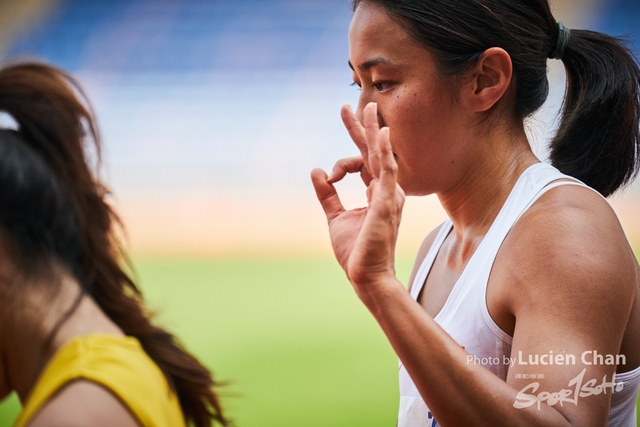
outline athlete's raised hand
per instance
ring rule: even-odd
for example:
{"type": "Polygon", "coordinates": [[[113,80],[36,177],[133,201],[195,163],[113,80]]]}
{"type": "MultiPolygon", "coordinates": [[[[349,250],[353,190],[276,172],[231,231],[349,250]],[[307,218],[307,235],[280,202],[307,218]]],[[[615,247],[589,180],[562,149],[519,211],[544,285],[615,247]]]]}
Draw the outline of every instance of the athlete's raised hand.
{"type": "Polygon", "coordinates": [[[361,298],[363,293],[373,291],[395,277],[394,262],[394,252],[404,199],[404,192],[397,183],[397,165],[393,155],[388,128],[379,128],[377,117],[377,104],[371,103],[364,108],[362,124],[347,105],[342,108],[342,118],[352,138],[361,152],[361,156],[339,160],[329,177],[322,169],[314,169],[311,175],[316,194],[327,216],[332,245],[337,259],[361,298]],[[367,188],[368,207],[347,210],[343,207],[334,185],[348,174],[359,172],[367,188]]]}

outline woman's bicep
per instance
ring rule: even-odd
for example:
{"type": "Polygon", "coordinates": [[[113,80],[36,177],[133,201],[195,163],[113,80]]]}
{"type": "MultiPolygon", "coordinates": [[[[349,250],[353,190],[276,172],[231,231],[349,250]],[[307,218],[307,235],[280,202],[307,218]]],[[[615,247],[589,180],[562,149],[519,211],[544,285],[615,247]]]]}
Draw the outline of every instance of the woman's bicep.
{"type": "Polygon", "coordinates": [[[572,318],[540,315],[520,317],[517,323],[509,364],[507,383],[518,391],[513,403],[514,408],[523,410],[527,408],[538,410],[541,405],[549,405],[558,411],[575,426],[603,426],[608,416],[611,394],[616,391],[616,385],[613,381],[617,363],[621,361],[618,354],[619,343],[604,333],[586,334],[578,322],[588,329],[591,323],[598,322],[603,312],[594,310],[572,318]]]}
{"type": "MultiPolygon", "coordinates": [[[[546,242],[544,251],[521,252],[503,266],[511,270],[510,274],[501,276],[509,279],[499,287],[511,289],[510,307],[515,318],[515,326],[507,382],[520,392],[513,406],[522,408],[548,404],[555,408],[574,425],[603,425],[607,418],[611,396],[616,388],[613,379],[617,364],[623,362],[624,355],[619,355],[622,338],[628,321],[634,289],[632,273],[636,269],[622,247],[615,239],[600,239],[586,225],[581,233],[580,228],[566,229],[563,238],[543,235],[549,231],[537,231],[539,242],[546,242]]],[[[526,247],[536,247],[535,242],[527,242],[527,236],[521,235],[519,241],[526,247]]]]}

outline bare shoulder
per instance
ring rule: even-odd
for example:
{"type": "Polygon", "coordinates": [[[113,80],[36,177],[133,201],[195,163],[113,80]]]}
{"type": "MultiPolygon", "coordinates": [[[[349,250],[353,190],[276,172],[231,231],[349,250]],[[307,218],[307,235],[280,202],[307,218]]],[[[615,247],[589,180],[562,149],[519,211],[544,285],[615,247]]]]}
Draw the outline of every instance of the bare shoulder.
{"type": "Polygon", "coordinates": [[[125,405],[113,394],[109,390],[94,382],[86,380],[77,380],[68,384],[57,393],[41,408],[29,424],[29,427],[64,427],[87,426],[106,427],[115,425],[125,427],[140,427],[135,418],[125,405]]]}
{"type": "Polygon", "coordinates": [[[635,294],[637,285],[637,262],[615,213],[609,204],[593,190],[573,185],[564,185],[553,189],[542,196],[516,223],[501,247],[494,266],[496,278],[508,299],[506,303],[515,311],[524,307],[535,307],[538,301],[548,307],[550,301],[563,309],[570,307],[592,308],[596,305],[603,305],[612,311],[627,312],[635,294]]]}
{"type": "MultiPolygon", "coordinates": [[[[614,374],[624,335],[629,323],[631,310],[637,291],[637,262],[614,212],[607,202],[590,189],[571,185],[564,185],[549,190],[516,223],[504,241],[493,266],[487,292],[487,306],[497,324],[513,337],[511,353],[521,359],[538,355],[541,362],[514,363],[508,371],[507,382],[517,390],[525,390],[531,383],[527,376],[534,364],[540,379],[537,398],[569,388],[580,371],[594,385],[599,378],[611,378],[614,374]],[[575,363],[545,363],[542,358],[551,354],[575,357],[575,363]],[[600,363],[588,357],[595,354],[611,356],[611,360],[600,363]]],[[[604,394],[592,395],[580,393],[580,398],[588,399],[589,405],[567,405],[556,407],[572,425],[604,425],[609,410],[610,398],[604,394]]]]}
{"type": "Polygon", "coordinates": [[[414,281],[416,275],[422,263],[426,257],[440,230],[443,225],[442,223],[441,225],[432,230],[423,241],[420,247],[415,260],[412,272],[410,278],[408,286],[408,290],[410,291],[414,281]]]}

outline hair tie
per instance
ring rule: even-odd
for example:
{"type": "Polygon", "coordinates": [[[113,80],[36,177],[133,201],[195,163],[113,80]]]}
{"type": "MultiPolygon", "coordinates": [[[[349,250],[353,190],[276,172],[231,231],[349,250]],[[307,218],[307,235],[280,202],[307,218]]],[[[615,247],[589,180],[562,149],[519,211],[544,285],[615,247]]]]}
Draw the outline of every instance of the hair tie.
{"type": "Polygon", "coordinates": [[[20,127],[18,121],[14,118],[12,114],[5,110],[0,110],[0,130],[19,130],[20,127]]]}
{"type": "Polygon", "coordinates": [[[558,22],[558,27],[559,31],[555,48],[548,57],[551,59],[557,59],[561,60],[563,56],[564,52],[569,40],[570,34],[570,29],[564,26],[562,22],[558,22]]]}

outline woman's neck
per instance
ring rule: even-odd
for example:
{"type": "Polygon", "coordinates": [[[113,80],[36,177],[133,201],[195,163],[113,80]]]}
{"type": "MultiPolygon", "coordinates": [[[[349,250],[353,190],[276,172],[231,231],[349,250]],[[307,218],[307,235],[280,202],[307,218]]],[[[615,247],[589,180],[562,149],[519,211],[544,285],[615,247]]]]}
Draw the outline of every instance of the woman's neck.
{"type": "Polygon", "coordinates": [[[39,290],[53,287],[51,283],[37,283],[29,287],[32,291],[21,300],[25,302],[14,308],[11,324],[2,340],[6,351],[4,357],[6,374],[10,384],[23,404],[49,360],[67,343],[76,337],[99,333],[123,335],[122,330],[104,314],[98,305],[87,295],[83,295],[77,281],[68,276],[64,276],[54,285],[59,287],[53,295],[49,292],[39,290]],[[76,308],[69,314],[75,304],[76,308]]]}
{"type": "Polygon", "coordinates": [[[530,166],[540,162],[531,150],[523,129],[517,133],[493,132],[485,138],[474,141],[473,146],[479,147],[473,160],[473,165],[468,165],[455,186],[437,195],[454,226],[454,238],[462,248],[459,253],[471,254],[477,244],[487,232],[521,174],[530,166]]]}

